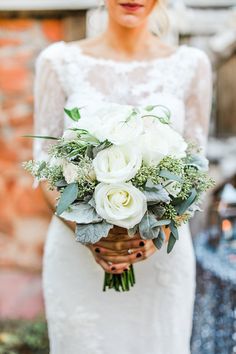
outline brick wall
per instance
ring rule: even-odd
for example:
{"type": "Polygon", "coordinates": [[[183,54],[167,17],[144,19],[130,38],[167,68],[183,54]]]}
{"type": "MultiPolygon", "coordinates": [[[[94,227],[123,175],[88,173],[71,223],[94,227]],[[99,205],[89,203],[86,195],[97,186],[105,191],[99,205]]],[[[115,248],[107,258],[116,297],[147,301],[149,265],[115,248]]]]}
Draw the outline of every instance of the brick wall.
{"type": "Polygon", "coordinates": [[[53,14],[40,15],[34,14],[14,14],[13,18],[2,17],[0,12],[0,267],[11,268],[19,268],[37,270],[41,269],[41,260],[45,235],[50,217],[50,213],[39,190],[32,190],[32,178],[20,167],[23,161],[31,158],[32,143],[30,139],[22,138],[21,136],[32,132],[33,98],[34,63],[36,57],[41,50],[52,42],[63,39],[67,40],[71,37],[82,37],[84,31],[78,23],[78,17],[83,18],[80,14],[76,16],[67,13],[54,16],[53,14]],[[78,26],[77,32],[72,24],[76,22],[78,26]]]}

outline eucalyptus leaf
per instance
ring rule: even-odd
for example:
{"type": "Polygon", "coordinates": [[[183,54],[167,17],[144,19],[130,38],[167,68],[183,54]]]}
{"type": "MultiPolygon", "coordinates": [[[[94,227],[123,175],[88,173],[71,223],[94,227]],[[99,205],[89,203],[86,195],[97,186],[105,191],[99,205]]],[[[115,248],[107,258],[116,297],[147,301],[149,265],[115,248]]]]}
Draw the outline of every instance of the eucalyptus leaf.
{"type": "Polygon", "coordinates": [[[166,178],[170,180],[176,181],[182,183],[183,183],[183,182],[182,178],[171,172],[167,170],[162,170],[159,172],[159,176],[162,177],[166,178]]]}
{"type": "Polygon", "coordinates": [[[75,222],[80,224],[84,224],[97,223],[102,221],[102,219],[97,213],[94,207],[92,206],[88,203],[85,203],[81,202],[83,203],[78,203],[71,205],[70,210],[71,211],[64,211],[61,215],[62,218],[69,221],[75,222]]]}
{"type": "Polygon", "coordinates": [[[157,249],[161,249],[163,245],[165,238],[165,234],[163,230],[161,228],[159,234],[157,238],[153,239],[153,242],[155,246],[157,249]]]}
{"type": "Polygon", "coordinates": [[[179,238],[179,235],[178,230],[173,221],[171,221],[170,225],[170,229],[172,233],[176,240],[180,239],[179,238]]]}
{"type": "Polygon", "coordinates": [[[75,183],[71,183],[73,184],[69,184],[64,190],[60,198],[59,202],[57,206],[56,213],[57,215],[61,215],[77,198],[78,192],[78,185],[75,183]]]}
{"type": "Polygon", "coordinates": [[[168,255],[173,249],[176,242],[176,239],[172,233],[170,233],[170,236],[168,242],[167,251],[168,255]]]}
{"type": "Polygon", "coordinates": [[[91,243],[93,244],[97,242],[103,237],[107,237],[109,233],[109,232],[113,227],[113,225],[109,224],[105,221],[102,222],[93,224],[77,224],[75,233],[76,235],[76,241],[77,241],[83,244],[91,243]]]}
{"type": "Polygon", "coordinates": [[[187,209],[193,204],[197,196],[197,191],[193,188],[191,191],[190,195],[189,195],[188,199],[184,200],[181,204],[176,207],[176,209],[179,215],[180,215],[184,214],[187,209]]]}

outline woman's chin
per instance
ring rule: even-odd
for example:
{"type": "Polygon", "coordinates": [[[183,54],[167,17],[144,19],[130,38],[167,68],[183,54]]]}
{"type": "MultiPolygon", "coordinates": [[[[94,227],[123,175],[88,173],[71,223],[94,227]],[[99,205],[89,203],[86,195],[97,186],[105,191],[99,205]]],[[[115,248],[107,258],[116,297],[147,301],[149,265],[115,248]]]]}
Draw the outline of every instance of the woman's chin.
{"type": "Polygon", "coordinates": [[[128,14],[130,15],[125,15],[120,18],[119,22],[121,26],[128,28],[132,28],[139,27],[142,21],[138,18],[136,16],[132,15],[128,14]]]}

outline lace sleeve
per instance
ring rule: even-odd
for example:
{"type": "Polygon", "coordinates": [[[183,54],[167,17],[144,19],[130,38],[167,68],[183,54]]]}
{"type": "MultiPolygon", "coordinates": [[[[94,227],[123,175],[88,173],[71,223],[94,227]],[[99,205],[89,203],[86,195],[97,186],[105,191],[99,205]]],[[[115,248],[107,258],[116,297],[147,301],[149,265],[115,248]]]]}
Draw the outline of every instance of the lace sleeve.
{"type": "Polygon", "coordinates": [[[206,148],[208,133],[209,122],[211,110],[212,100],[212,73],[211,64],[209,59],[207,55],[202,51],[198,51],[199,58],[197,67],[187,95],[185,103],[186,111],[186,118],[185,123],[184,134],[185,138],[189,141],[196,142],[203,150],[205,153],[206,148]]]}
{"type": "MultiPolygon", "coordinates": [[[[36,64],[36,74],[34,90],[35,98],[34,127],[34,135],[42,135],[58,137],[58,136],[62,135],[64,127],[64,117],[65,95],[56,71],[56,63],[53,62],[52,58],[52,48],[48,48],[39,55],[36,64]]],[[[48,148],[52,143],[52,140],[34,139],[34,144],[33,149],[34,155],[34,159],[39,160],[47,160],[48,156],[47,154],[48,148]]]]}

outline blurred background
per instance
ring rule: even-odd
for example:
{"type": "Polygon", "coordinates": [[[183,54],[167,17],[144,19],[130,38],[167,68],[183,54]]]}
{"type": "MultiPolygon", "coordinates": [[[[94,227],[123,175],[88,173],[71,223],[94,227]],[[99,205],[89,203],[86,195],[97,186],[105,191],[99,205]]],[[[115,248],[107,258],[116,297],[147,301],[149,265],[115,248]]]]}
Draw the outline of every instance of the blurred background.
{"type": "MultiPolygon", "coordinates": [[[[22,161],[32,158],[31,141],[20,137],[24,134],[32,133],[33,115],[33,88],[35,59],[41,50],[52,43],[59,40],[71,41],[95,35],[104,27],[106,14],[102,8],[97,9],[99,0],[0,0],[0,354],[48,353],[47,331],[44,318],[44,311],[41,287],[41,273],[43,249],[46,232],[51,215],[40,191],[32,188],[32,179],[21,167],[22,161]]],[[[192,348],[192,354],[229,354],[236,353],[236,177],[236,8],[236,0],[174,0],[169,2],[170,30],[165,40],[175,45],[186,43],[200,48],[207,52],[212,62],[214,86],[208,155],[211,164],[210,173],[216,181],[216,187],[208,195],[205,202],[208,213],[200,214],[195,218],[191,225],[197,257],[197,294],[195,308],[192,348]]]]}

